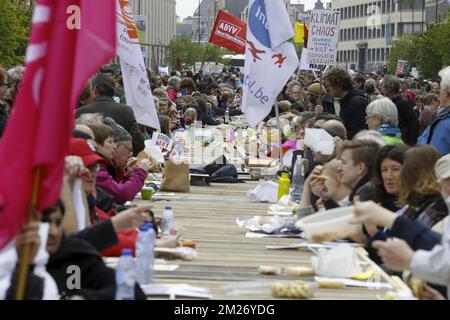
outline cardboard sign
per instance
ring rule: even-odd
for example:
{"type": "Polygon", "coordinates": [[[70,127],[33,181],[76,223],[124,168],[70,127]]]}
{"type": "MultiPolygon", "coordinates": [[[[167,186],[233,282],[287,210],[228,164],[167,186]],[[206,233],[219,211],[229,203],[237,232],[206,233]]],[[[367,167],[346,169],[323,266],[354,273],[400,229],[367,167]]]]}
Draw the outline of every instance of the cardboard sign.
{"type": "Polygon", "coordinates": [[[170,151],[172,148],[173,142],[171,138],[166,135],[159,133],[154,132],[152,138],[152,143],[157,146],[163,149],[170,151]]]}
{"type": "Polygon", "coordinates": [[[310,64],[318,66],[320,65],[325,66],[335,66],[337,57],[337,44],[339,39],[340,23],[340,12],[329,10],[311,10],[310,18],[311,22],[308,38],[308,51],[310,64]]]}

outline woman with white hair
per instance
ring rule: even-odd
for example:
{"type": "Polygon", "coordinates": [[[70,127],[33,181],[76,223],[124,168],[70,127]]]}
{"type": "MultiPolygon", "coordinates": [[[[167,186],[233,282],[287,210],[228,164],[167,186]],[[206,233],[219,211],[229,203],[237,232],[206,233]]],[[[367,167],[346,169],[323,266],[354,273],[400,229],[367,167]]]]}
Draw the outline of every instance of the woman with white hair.
{"type": "Polygon", "coordinates": [[[368,128],[370,130],[376,130],[383,135],[383,138],[387,144],[403,143],[401,136],[401,131],[398,127],[398,111],[396,105],[388,98],[380,98],[382,99],[377,99],[372,102],[367,106],[366,111],[367,116],[366,116],[368,128]]]}

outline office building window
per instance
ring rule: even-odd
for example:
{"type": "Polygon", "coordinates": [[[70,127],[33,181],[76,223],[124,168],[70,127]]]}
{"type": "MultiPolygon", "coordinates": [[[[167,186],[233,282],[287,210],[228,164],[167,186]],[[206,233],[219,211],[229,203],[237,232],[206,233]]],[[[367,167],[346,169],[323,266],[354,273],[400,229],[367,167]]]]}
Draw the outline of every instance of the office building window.
{"type": "Polygon", "coordinates": [[[355,6],[352,6],[352,14],[351,18],[355,18],[355,13],[356,9],[355,6]]]}
{"type": "Polygon", "coordinates": [[[368,39],[371,39],[372,35],[372,28],[368,28],[368,39]]]}
{"type": "Polygon", "coordinates": [[[378,31],[376,31],[377,37],[378,38],[382,37],[381,36],[381,27],[380,29],[378,25],[376,30],[378,31]]]}
{"type": "Polygon", "coordinates": [[[355,17],[359,17],[359,5],[355,7],[355,17]]]}
{"type": "Polygon", "coordinates": [[[390,59],[389,58],[390,49],[388,48],[386,48],[386,60],[390,59]]]}
{"type": "Polygon", "coordinates": [[[369,49],[367,50],[368,56],[368,61],[371,61],[371,50],[369,49]]]}
{"type": "Polygon", "coordinates": [[[367,31],[368,29],[366,25],[364,28],[364,39],[367,39],[367,31]]]}
{"type": "Polygon", "coordinates": [[[384,23],[382,26],[381,33],[381,37],[385,37],[385,29],[386,25],[384,23]]]}
{"type": "Polygon", "coordinates": [[[380,49],[378,49],[380,48],[376,49],[376,60],[378,61],[382,60],[380,58],[380,49]]]}
{"type": "Polygon", "coordinates": [[[352,49],[351,54],[351,60],[353,63],[354,59],[354,52],[352,49]]]}
{"type": "Polygon", "coordinates": [[[356,28],[356,31],[355,40],[358,40],[359,38],[359,28],[356,28]]]}
{"type": "Polygon", "coordinates": [[[385,55],[385,49],[383,48],[381,48],[381,60],[384,61],[386,60],[385,55]]]}
{"type": "Polygon", "coordinates": [[[360,37],[360,39],[363,39],[363,32],[364,28],[362,27],[358,28],[360,29],[359,33],[360,37]]]}
{"type": "Polygon", "coordinates": [[[350,29],[353,31],[351,31],[352,33],[351,40],[355,40],[355,28],[350,29]]]}
{"type": "Polygon", "coordinates": [[[343,30],[340,30],[340,36],[339,37],[340,41],[343,41],[343,30]]]}

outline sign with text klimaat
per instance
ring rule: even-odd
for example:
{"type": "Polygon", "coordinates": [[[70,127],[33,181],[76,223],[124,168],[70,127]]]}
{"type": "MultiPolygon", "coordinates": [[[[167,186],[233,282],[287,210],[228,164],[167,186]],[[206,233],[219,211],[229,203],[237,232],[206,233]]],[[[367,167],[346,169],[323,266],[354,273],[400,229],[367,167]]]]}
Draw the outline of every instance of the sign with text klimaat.
{"type": "Polygon", "coordinates": [[[339,39],[340,23],[340,12],[329,10],[311,10],[310,18],[311,22],[310,26],[308,42],[308,47],[309,61],[311,65],[322,66],[335,66],[337,57],[337,44],[339,39]]]}

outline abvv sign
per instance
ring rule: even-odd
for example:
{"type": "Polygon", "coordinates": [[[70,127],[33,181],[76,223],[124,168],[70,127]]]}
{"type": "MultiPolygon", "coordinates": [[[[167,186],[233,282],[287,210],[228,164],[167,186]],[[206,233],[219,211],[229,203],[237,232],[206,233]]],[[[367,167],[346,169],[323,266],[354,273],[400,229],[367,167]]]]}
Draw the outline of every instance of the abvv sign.
{"type": "Polygon", "coordinates": [[[220,10],[218,15],[216,21],[214,28],[211,35],[210,42],[222,47],[229,49],[238,53],[245,53],[246,35],[247,28],[245,23],[240,20],[240,19],[221,10],[220,10]]]}

